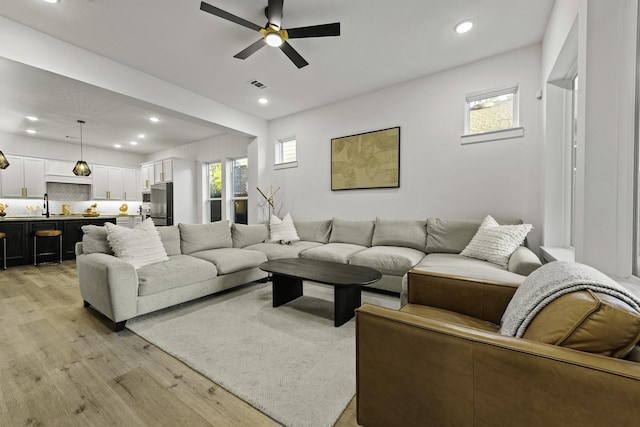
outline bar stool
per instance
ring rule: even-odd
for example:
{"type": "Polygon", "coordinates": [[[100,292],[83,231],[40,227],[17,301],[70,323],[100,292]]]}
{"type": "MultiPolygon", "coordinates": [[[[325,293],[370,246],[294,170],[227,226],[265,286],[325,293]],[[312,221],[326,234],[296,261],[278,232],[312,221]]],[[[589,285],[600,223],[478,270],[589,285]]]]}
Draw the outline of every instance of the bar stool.
{"type": "Polygon", "coordinates": [[[55,229],[49,229],[45,230],[35,230],[33,239],[34,253],[34,266],[37,266],[37,255],[48,255],[55,254],[55,252],[49,252],[37,253],[37,239],[39,238],[58,237],[59,243],[59,263],[62,263],[63,250],[62,247],[62,231],[55,229]]]}
{"type": "Polygon", "coordinates": [[[6,235],[4,232],[0,232],[0,239],[2,239],[3,243],[3,261],[4,265],[3,269],[6,270],[7,266],[7,255],[6,250],[7,252],[6,243],[6,235]]]}

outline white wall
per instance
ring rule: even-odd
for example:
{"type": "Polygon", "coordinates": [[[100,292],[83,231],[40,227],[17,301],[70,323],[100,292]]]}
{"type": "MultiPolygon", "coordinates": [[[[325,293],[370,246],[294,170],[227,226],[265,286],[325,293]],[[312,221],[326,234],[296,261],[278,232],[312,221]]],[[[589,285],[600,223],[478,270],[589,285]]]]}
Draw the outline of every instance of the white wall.
{"type": "Polygon", "coordinates": [[[534,93],[540,89],[541,48],[535,45],[354,98],[270,122],[265,172],[260,175],[260,186],[281,188],[276,199],[280,214],[291,212],[295,219],[315,219],[335,217],[352,219],[395,218],[413,219],[431,217],[462,218],[481,218],[487,214],[505,218],[521,218],[534,224],[535,229],[529,240],[534,248],[538,245],[542,220],[540,185],[541,179],[542,134],[541,106],[534,93]],[[330,191],[330,139],[395,126],[401,126],[401,165],[400,188],[340,191],[330,191]],[[465,94],[512,84],[520,84],[520,123],[525,129],[525,137],[467,145],[459,144],[464,127],[465,94]],[[292,135],[297,136],[298,168],[273,171],[274,141],[292,135]]]}
{"type": "Polygon", "coordinates": [[[634,108],[636,88],[635,70],[636,54],[637,0],[619,0],[612,2],[582,0],[580,12],[579,73],[585,77],[581,80],[584,92],[584,103],[579,106],[579,114],[583,115],[583,128],[578,130],[578,160],[583,167],[578,169],[577,192],[580,196],[576,214],[579,220],[576,236],[576,260],[593,266],[608,274],[627,278],[631,273],[632,258],[633,208],[634,108]]]}
{"type": "MultiPolygon", "coordinates": [[[[35,157],[41,158],[72,161],[80,160],[80,145],[75,143],[67,143],[11,134],[0,132],[0,146],[4,154],[35,157]]],[[[113,150],[104,149],[83,145],[83,159],[90,164],[97,164],[124,167],[140,168],[140,163],[144,161],[144,156],[136,154],[113,150]]]]}

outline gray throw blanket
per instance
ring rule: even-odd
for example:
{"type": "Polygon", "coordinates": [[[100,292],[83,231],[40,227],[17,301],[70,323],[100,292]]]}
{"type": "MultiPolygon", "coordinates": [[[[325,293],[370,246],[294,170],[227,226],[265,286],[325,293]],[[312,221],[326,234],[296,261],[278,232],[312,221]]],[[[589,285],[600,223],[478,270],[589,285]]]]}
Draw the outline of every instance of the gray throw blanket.
{"type": "Polygon", "coordinates": [[[599,271],[586,265],[577,263],[556,261],[543,265],[529,275],[516,291],[503,316],[500,333],[509,336],[522,337],[529,324],[542,309],[557,298],[568,293],[584,290],[589,290],[610,295],[622,300],[640,313],[640,299],[635,296],[622,286],[599,271]]]}

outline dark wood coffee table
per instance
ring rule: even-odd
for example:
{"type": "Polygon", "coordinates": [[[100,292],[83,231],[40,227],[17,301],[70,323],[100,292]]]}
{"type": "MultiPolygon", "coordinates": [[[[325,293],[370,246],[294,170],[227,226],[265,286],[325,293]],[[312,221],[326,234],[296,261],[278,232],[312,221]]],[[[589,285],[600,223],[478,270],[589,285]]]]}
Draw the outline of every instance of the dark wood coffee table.
{"type": "Polygon", "coordinates": [[[374,269],[360,266],[308,259],[294,258],[288,258],[268,261],[258,267],[263,270],[272,273],[273,283],[272,290],[273,308],[287,303],[303,295],[302,280],[307,280],[332,285],[334,289],[334,326],[338,327],[354,317],[354,312],[361,304],[361,286],[371,284],[381,279],[381,273],[374,269]]]}

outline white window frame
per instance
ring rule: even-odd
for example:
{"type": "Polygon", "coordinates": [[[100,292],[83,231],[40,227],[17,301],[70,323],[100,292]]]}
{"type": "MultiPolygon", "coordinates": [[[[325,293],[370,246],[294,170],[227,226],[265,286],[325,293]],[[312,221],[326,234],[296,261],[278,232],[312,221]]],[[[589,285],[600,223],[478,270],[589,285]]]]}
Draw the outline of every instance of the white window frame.
{"type": "Polygon", "coordinates": [[[234,162],[238,160],[247,159],[247,167],[248,165],[248,156],[241,157],[230,159],[228,163],[229,167],[229,171],[228,175],[229,179],[229,194],[230,194],[228,206],[229,218],[231,222],[235,222],[235,201],[240,200],[249,200],[248,194],[245,196],[235,196],[234,179],[234,162]]]}
{"type": "Polygon", "coordinates": [[[279,169],[294,168],[298,166],[297,157],[297,139],[295,135],[289,137],[277,140],[275,144],[275,156],[274,169],[277,170],[279,169]],[[290,141],[295,141],[296,153],[296,161],[284,162],[284,145],[290,141]]]}
{"type": "Polygon", "coordinates": [[[464,133],[461,137],[461,144],[466,144],[490,141],[520,137],[524,137],[524,130],[519,123],[519,85],[518,84],[471,93],[465,96],[464,133]],[[513,102],[512,127],[507,129],[501,129],[480,133],[470,134],[470,103],[480,100],[499,96],[513,93],[513,102]]]}
{"type": "Polygon", "coordinates": [[[225,162],[220,160],[212,161],[205,164],[206,190],[206,196],[205,201],[206,205],[205,209],[206,213],[206,222],[209,222],[211,217],[211,201],[219,200],[221,203],[221,220],[225,220],[228,216],[225,206],[226,193],[225,184],[227,180],[225,174],[225,162]],[[221,169],[222,185],[221,196],[218,198],[210,198],[210,165],[216,163],[220,164],[221,169]]]}

